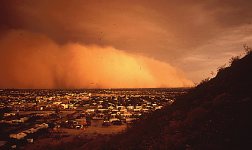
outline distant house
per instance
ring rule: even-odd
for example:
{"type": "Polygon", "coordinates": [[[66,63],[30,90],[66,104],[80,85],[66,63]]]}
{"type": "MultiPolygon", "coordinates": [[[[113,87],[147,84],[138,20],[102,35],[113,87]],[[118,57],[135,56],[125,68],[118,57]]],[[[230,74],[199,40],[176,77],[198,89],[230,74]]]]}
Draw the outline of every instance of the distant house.
{"type": "Polygon", "coordinates": [[[119,112],[118,111],[117,109],[114,109],[110,112],[115,113],[119,112]]]}
{"type": "Polygon", "coordinates": [[[17,114],[15,113],[4,113],[4,117],[15,116],[17,114]]]}
{"type": "Polygon", "coordinates": [[[137,119],[135,118],[126,118],[126,123],[131,123],[135,120],[137,119]]]}
{"type": "Polygon", "coordinates": [[[23,133],[29,134],[34,133],[38,131],[38,129],[32,128],[29,129],[22,132],[25,132],[23,133]]]}
{"type": "Polygon", "coordinates": [[[132,111],[136,112],[140,112],[142,110],[138,108],[137,108],[132,111]]]}
{"type": "Polygon", "coordinates": [[[108,109],[98,109],[98,111],[103,113],[104,112],[108,111],[108,109]]]}
{"type": "Polygon", "coordinates": [[[56,101],[52,103],[55,105],[59,105],[63,102],[59,101],[56,101]]]}
{"type": "Polygon", "coordinates": [[[62,103],[61,105],[63,109],[68,109],[69,108],[69,104],[64,104],[62,103]]]}
{"type": "Polygon", "coordinates": [[[111,113],[110,118],[116,118],[116,114],[112,114],[111,113]]]}
{"type": "Polygon", "coordinates": [[[91,113],[95,112],[95,109],[88,109],[87,108],[86,113],[91,113]]]}
{"type": "Polygon", "coordinates": [[[10,138],[19,140],[22,139],[27,136],[27,134],[23,132],[19,132],[21,133],[14,134],[10,134],[9,136],[10,138]]]}
{"type": "Polygon", "coordinates": [[[113,106],[109,106],[108,108],[109,110],[113,110],[115,108],[113,106]]]}
{"type": "Polygon", "coordinates": [[[11,120],[13,124],[14,123],[22,123],[26,122],[29,118],[27,117],[21,117],[23,118],[11,120]]]}
{"type": "Polygon", "coordinates": [[[155,108],[155,110],[161,109],[162,107],[163,106],[158,106],[158,104],[155,108]]]}
{"type": "Polygon", "coordinates": [[[128,112],[126,112],[120,115],[124,116],[122,117],[128,118],[132,116],[132,113],[128,112]]]}
{"type": "Polygon", "coordinates": [[[127,106],[128,111],[129,110],[133,110],[134,108],[134,106],[127,106]]]}
{"type": "Polygon", "coordinates": [[[34,142],[33,138],[28,138],[27,141],[29,143],[33,143],[34,142]]]}
{"type": "Polygon", "coordinates": [[[125,106],[116,106],[116,109],[119,109],[117,110],[121,109],[125,109],[125,106]]]}
{"type": "Polygon", "coordinates": [[[45,123],[41,123],[43,124],[36,124],[35,127],[37,129],[45,129],[49,127],[49,125],[45,123]]]}
{"type": "Polygon", "coordinates": [[[27,130],[25,130],[19,133],[15,134],[10,134],[9,136],[10,138],[19,140],[24,138],[29,134],[35,133],[36,132],[41,129],[44,129],[49,127],[48,124],[44,123],[40,124],[36,124],[34,127],[27,130]]]}
{"type": "Polygon", "coordinates": [[[137,106],[134,108],[138,109],[142,109],[142,106],[137,106]]]}
{"type": "Polygon", "coordinates": [[[146,112],[145,113],[149,112],[149,109],[145,108],[146,109],[142,109],[142,112],[146,112]]]}
{"type": "Polygon", "coordinates": [[[97,108],[103,108],[103,106],[102,105],[98,105],[97,108]]]}
{"type": "Polygon", "coordinates": [[[115,121],[119,121],[119,119],[117,118],[111,118],[110,117],[109,122],[111,122],[111,123],[115,121]]]}

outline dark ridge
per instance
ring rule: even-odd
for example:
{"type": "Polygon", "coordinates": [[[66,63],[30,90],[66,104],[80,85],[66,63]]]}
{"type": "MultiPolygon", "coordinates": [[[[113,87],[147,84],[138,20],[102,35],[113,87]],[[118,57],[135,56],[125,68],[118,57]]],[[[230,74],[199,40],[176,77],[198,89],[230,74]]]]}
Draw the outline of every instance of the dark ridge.
{"type": "Polygon", "coordinates": [[[103,141],[88,144],[83,147],[84,148],[92,147],[94,149],[168,149],[173,150],[185,149],[189,150],[232,149],[251,149],[252,131],[252,121],[251,117],[252,111],[252,54],[251,52],[242,58],[233,60],[229,67],[219,69],[217,76],[200,84],[185,95],[178,98],[174,104],[152,114],[146,117],[142,120],[136,123],[124,133],[112,137],[103,141]]]}

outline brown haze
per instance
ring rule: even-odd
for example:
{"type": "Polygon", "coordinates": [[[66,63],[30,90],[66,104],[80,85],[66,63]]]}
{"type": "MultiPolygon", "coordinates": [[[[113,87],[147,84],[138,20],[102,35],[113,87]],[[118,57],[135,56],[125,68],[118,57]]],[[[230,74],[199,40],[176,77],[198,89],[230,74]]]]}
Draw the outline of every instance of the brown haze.
{"type": "Polygon", "coordinates": [[[70,87],[130,87],[163,87],[191,85],[187,78],[195,83],[199,83],[203,79],[211,76],[211,72],[215,72],[218,67],[226,63],[233,56],[237,56],[243,52],[242,44],[252,45],[252,0],[176,0],[59,0],[0,0],[0,54],[1,60],[0,87],[70,87]]]}
{"type": "Polygon", "coordinates": [[[177,87],[192,86],[192,82],[190,80],[186,79],[182,72],[176,69],[169,64],[146,57],[133,55],[116,49],[112,47],[102,47],[94,45],[84,45],[76,43],[70,43],[62,45],[57,44],[45,36],[24,31],[18,30],[13,30],[6,34],[6,36],[0,40],[0,49],[2,50],[0,58],[0,68],[1,72],[0,77],[0,84],[1,88],[113,88],[158,87],[177,87]]]}

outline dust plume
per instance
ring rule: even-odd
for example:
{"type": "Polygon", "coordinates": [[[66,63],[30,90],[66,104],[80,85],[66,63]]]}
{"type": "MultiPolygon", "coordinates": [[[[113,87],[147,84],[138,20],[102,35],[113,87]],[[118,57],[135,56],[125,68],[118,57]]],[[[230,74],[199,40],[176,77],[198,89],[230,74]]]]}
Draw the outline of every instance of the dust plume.
{"type": "Polygon", "coordinates": [[[148,57],[133,55],[109,46],[107,47],[103,47],[95,45],[85,45],[77,43],[68,43],[61,45],[56,43],[45,35],[30,32],[23,30],[11,30],[0,38],[0,88],[136,88],[159,87],[177,87],[192,86],[192,82],[185,77],[182,72],[168,64],[148,57]]]}

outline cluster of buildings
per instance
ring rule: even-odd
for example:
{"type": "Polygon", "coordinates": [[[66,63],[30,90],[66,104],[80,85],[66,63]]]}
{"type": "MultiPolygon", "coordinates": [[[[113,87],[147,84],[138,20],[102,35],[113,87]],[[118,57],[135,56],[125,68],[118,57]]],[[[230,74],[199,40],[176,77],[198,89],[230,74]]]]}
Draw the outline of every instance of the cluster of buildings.
{"type": "MultiPolygon", "coordinates": [[[[116,125],[129,124],[142,117],[146,114],[159,109],[174,102],[175,97],[186,92],[186,89],[112,89],[76,90],[13,90],[9,89],[0,91],[0,125],[2,129],[0,137],[0,143],[11,141],[15,141],[24,140],[29,143],[33,142],[34,137],[40,135],[36,133],[46,130],[53,130],[61,128],[84,129],[89,126],[92,126],[93,122],[97,122],[98,119],[102,126],[111,126],[116,125]]],[[[11,145],[15,148],[15,144],[11,145]]]]}

